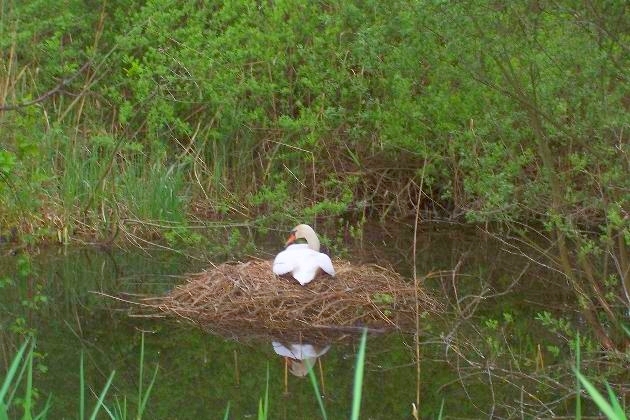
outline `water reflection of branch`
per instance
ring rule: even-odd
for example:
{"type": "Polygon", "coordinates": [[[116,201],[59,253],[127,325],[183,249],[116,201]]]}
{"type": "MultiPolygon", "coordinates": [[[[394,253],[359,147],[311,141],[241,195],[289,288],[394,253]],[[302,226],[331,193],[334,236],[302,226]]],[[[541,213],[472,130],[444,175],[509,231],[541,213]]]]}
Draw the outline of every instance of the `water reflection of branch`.
{"type": "MultiPolygon", "coordinates": [[[[448,334],[443,337],[443,341],[446,346],[446,355],[452,346],[453,339],[456,333],[464,322],[470,319],[476,312],[481,302],[500,297],[506,295],[511,292],[525,274],[530,269],[530,263],[526,264],[521,271],[508,286],[501,291],[490,293],[492,289],[488,284],[483,284],[481,290],[478,294],[468,294],[460,299],[456,279],[464,260],[463,256],[458,262],[451,273],[451,284],[455,298],[455,302],[451,305],[455,308],[456,321],[448,334]],[[461,304],[467,300],[470,300],[463,308],[461,304]]],[[[448,296],[446,289],[444,295],[448,296]]]]}
{"type": "Polygon", "coordinates": [[[481,291],[475,295],[468,294],[460,299],[457,298],[457,283],[454,281],[462,261],[461,259],[456,266],[452,273],[452,285],[456,298],[457,314],[464,320],[468,319],[475,313],[478,306],[482,301],[497,298],[509,294],[520,281],[530,267],[529,263],[526,264],[521,271],[507,287],[500,291],[490,294],[492,288],[486,284],[483,285],[481,291]],[[462,309],[460,303],[470,299],[472,300],[462,309]]]}
{"type": "MultiPolygon", "coordinates": [[[[507,248],[502,248],[505,252],[513,255],[517,255],[530,261],[553,272],[560,273],[563,277],[567,277],[564,272],[531,256],[525,252],[523,250],[513,243],[508,241],[502,237],[487,230],[483,231],[492,237],[507,248]]],[[[547,259],[552,259],[552,256],[548,252],[557,245],[554,243],[550,243],[549,247],[545,249],[538,246],[533,240],[527,241],[518,237],[510,237],[511,241],[522,244],[526,246],[547,259]]],[[[542,233],[530,227],[524,226],[541,236],[542,236],[542,233]]],[[[558,263],[555,260],[554,263],[558,263]]]]}
{"type": "Polygon", "coordinates": [[[507,285],[499,290],[490,282],[481,282],[477,285],[478,291],[462,295],[463,284],[461,271],[465,261],[465,254],[459,260],[448,278],[443,279],[442,286],[454,318],[451,324],[440,338],[445,346],[444,362],[453,367],[456,378],[440,386],[437,392],[445,392],[448,387],[456,386],[461,388],[471,404],[490,418],[512,417],[516,412],[526,418],[555,417],[557,408],[575,396],[575,390],[570,386],[574,381],[569,372],[564,377],[555,370],[547,372],[543,364],[533,373],[522,372],[521,367],[524,359],[519,358],[518,349],[511,346],[511,337],[509,331],[502,329],[497,329],[494,337],[489,337],[485,328],[474,320],[477,313],[486,307],[480,303],[499,299],[511,293],[523,279],[526,273],[530,272],[536,261],[531,259],[523,262],[523,266],[515,273],[507,285]],[[476,405],[479,381],[485,385],[487,406],[476,405]],[[546,399],[545,394],[539,394],[531,389],[554,389],[553,400],[546,399]],[[510,401],[505,400],[506,388],[508,393],[520,395],[510,401]],[[494,342],[503,344],[500,351],[491,346],[494,342]],[[503,361],[502,356],[509,358],[503,361]]]}
{"type": "MultiPolygon", "coordinates": [[[[468,386],[470,379],[479,378],[483,383],[483,377],[487,377],[490,391],[493,395],[493,411],[496,404],[494,397],[494,385],[493,378],[511,386],[520,391],[521,397],[519,401],[521,412],[528,417],[537,418],[556,417],[552,406],[557,406],[567,400],[574,397],[575,389],[548,375],[537,376],[512,369],[505,369],[493,364],[482,364],[474,362],[468,367],[461,367],[458,358],[457,365],[458,378],[441,385],[437,390],[438,394],[446,391],[445,389],[459,382],[470,401],[476,400],[468,393],[468,386]],[[533,389],[549,388],[551,385],[555,389],[564,391],[563,395],[554,400],[546,402],[536,395],[528,391],[523,385],[523,381],[530,381],[534,383],[533,389]],[[538,407],[524,401],[524,396],[536,402],[538,407]]],[[[514,407],[507,407],[513,411],[514,407]]],[[[475,407],[481,411],[481,407],[475,407]]]]}

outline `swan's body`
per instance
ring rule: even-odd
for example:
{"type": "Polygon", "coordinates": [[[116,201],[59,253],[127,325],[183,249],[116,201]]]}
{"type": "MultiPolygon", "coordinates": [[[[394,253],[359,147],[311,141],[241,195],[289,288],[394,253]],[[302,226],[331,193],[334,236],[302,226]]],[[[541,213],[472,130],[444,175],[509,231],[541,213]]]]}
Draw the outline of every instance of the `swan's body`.
{"type": "Polygon", "coordinates": [[[274,274],[278,275],[282,275],[290,273],[301,285],[305,285],[314,279],[320,269],[332,276],[336,274],[329,255],[319,252],[320,244],[319,240],[315,232],[309,225],[297,225],[291,232],[286,244],[286,249],[278,254],[274,260],[272,269],[274,274]],[[307,244],[297,244],[293,243],[298,239],[305,239],[307,244]]]}
{"type": "Polygon", "coordinates": [[[284,357],[290,364],[290,370],[293,375],[301,377],[306,376],[311,367],[313,367],[317,359],[326,353],[330,349],[329,345],[319,348],[310,344],[291,344],[288,347],[277,341],[273,341],[272,343],[275,353],[284,357]]]}

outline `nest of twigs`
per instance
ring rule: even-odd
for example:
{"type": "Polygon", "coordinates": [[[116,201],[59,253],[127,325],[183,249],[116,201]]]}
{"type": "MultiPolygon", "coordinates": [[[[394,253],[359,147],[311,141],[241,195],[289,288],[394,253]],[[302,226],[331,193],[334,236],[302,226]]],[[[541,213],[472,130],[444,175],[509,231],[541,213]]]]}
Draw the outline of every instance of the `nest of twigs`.
{"type": "Polygon", "coordinates": [[[359,331],[364,327],[382,330],[415,328],[417,308],[420,314],[439,310],[439,304],[420,287],[416,290],[413,283],[391,270],[375,265],[356,265],[340,260],[335,261],[336,274],[334,278],[322,274],[305,286],[301,286],[292,277],[278,277],[272,273],[271,261],[253,260],[246,263],[225,263],[189,277],[185,283],[177,286],[165,296],[145,299],[144,303],[169,315],[192,322],[206,330],[222,333],[243,330],[263,330],[267,332],[285,332],[289,330],[310,330],[359,331]]]}

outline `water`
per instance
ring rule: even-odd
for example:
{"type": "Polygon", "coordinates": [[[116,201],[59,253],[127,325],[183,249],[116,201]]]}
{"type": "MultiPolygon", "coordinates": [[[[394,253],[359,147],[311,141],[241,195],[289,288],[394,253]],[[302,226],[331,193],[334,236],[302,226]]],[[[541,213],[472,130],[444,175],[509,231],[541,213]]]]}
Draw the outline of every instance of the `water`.
{"type": "MultiPolygon", "coordinates": [[[[33,272],[20,282],[20,286],[2,288],[2,346],[4,365],[16,343],[7,330],[12,319],[26,313],[26,323],[37,330],[37,351],[42,354],[41,364],[48,371],[37,373],[35,384],[43,395],[53,394],[52,418],[74,418],[78,417],[80,353],[84,350],[87,384],[90,388],[90,408],[112,370],[116,371],[110,397],[129,398],[128,406],[135,409],[138,385],[140,346],[143,331],[145,340],[145,388],[156,363],[160,367],[144,418],[168,419],[222,418],[229,403],[231,418],[256,418],[259,401],[264,395],[269,372],[270,419],[322,418],[308,377],[285,375],[285,360],[275,352],[271,340],[231,340],[209,334],[186,323],[169,319],[134,317],[130,305],[103,295],[138,294],[163,294],[182,281],[184,273],[202,270],[208,263],[163,250],[107,250],[87,248],[51,248],[33,256],[33,272]],[[39,309],[25,312],[20,302],[26,296],[34,296],[38,290],[50,300],[39,309]]],[[[443,399],[449,416],[510,418],[523,413],[549,415],[571,410],[559,403],[549,404],[545,392],[555,393],[540,376],[548,377],[545,368],[570,362],[568,346],[533,319],[540,310],[566,310],[568,299],[561,282],[525,258],[502,251],[501,243],[475,229],[434,225],[420,232],[416,260],[419,274],[450,270],[427,281],[427,287],[436,290],[449,308],[449,313],[423,321],[420,373],[420,409],[423,417],[436,416],[443,399]],[[539,280],[544,277],[547,288],[541,290],[539,280]],[[548,350],[548,346],[559,346],[559,353],[548,350]]],[[[407,334],[370,335],[368,343],[361,418],[382,419],[411,418],[411,405],[416,399],[417,389],[414,336],[407,334]]],[[[332,344],[315,365],[329,418],[348,418],[352,402],[352,387],[358,337],[352,337],[332,344]]],[[[408,224],[385,230],[376,227],[367,230],[363,238],[352,240],[348,259],[390,265],[405,275],[411,276],[413,229],[408,224]]],[[[17,256],[4,256],[0,261],[5,272],[15,272],[17,256]]],[[[278,248],[260,241],[267,248],[260,253],[270,257],[278,248]]]]}

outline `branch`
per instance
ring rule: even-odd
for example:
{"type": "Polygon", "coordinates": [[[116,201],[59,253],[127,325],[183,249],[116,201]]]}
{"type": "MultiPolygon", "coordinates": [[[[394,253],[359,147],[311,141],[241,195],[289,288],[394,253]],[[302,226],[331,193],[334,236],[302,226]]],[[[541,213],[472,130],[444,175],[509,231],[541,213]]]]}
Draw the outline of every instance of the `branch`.
{"type": "Polygon", "coordinates": [[[41,95],[37,98],[33,100],[17,104],[4,105],[0,106],[0,112],[16,110],[22,108],[28,107],[44,101],[51,96],[58,92],[62,90],[62,88],[69,84],[81,74],[91,63],[91,61],[87,61],[71,76],[69,78],[63,79],[51,90],[48,91],[41,95]]]}

